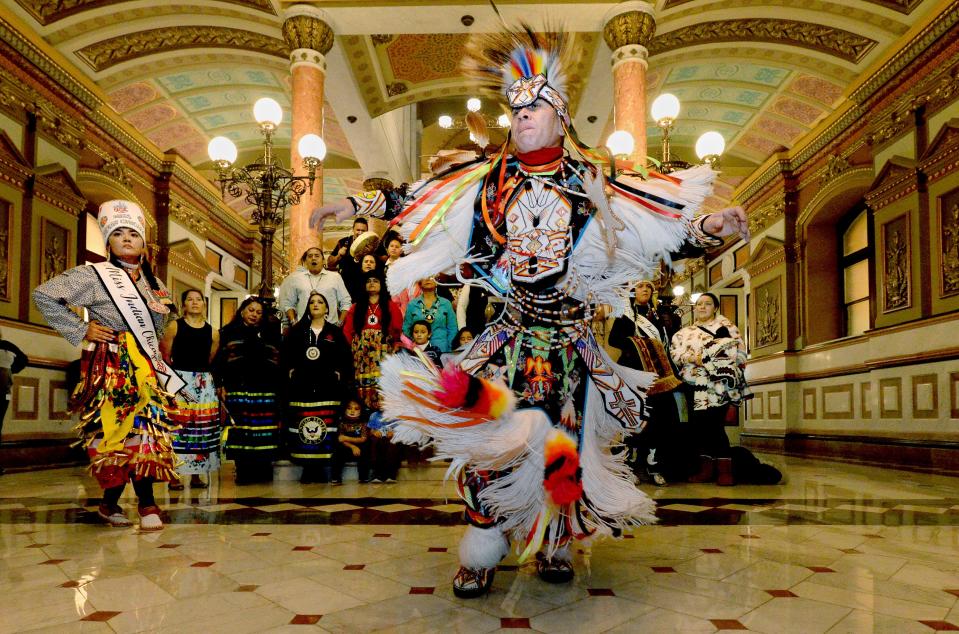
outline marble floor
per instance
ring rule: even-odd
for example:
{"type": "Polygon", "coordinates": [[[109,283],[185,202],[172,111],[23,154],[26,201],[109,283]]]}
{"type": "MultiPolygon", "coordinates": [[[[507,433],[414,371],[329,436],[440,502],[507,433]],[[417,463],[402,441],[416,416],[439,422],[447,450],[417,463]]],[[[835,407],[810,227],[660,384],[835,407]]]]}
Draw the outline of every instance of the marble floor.
{"type": "MultiPolygon", "coordinates": [[[[770,487],[697,485],[643,486],[659,503],[660,525],[636,529],[621,540],[607,540],[577,549],[575,581],[560,587],[540,582],[533,566],[508,557],[497,571],[492,592],[483,599],[461,600],[453,597],[449,583],[455,570],[461,508],[439,465],[402,471],[399,483],[337,486],[281,481],[268,485],[234,486],[229,465],[208,490],[176,492],[157,485],[158,500],[168,516],[168,526],[159,534],[107,528],[94,519],[100,491],[80,467],[0,476],[0,632],[263,632],[267,631],[394,632],[486,632],[528,629],[544,632],[854,632],[906,632],[959,631],[959,480],[950,477],[822,461],[771,457],[789,475],[786,483],[770,487]]],[[[135,503],[125,500],[132,518],[135,503]]]]}

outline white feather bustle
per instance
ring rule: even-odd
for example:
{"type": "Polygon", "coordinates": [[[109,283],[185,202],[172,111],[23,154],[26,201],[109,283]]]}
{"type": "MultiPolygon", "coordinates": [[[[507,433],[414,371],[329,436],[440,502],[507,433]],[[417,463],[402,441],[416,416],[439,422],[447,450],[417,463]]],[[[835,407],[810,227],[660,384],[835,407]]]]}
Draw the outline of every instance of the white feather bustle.
{"type": "Polygon", "coordinates": [[[411,287],[421,279],[441,273],[455,273],[459,266],[466,260],[473,219],[473,208],[482,180],[466,188],[451,206],[442,220],[435,225],[420,242],[414,245],[409,243],[411,234],[433,209],[436,204],[444,200],[446,195],[460,184],[457,179],[431,196],[430,202],[426,202],[404,219],[399,231],[407,242],[406,255],[390,266],[387,275],[387,284],[390,294],[394,296],[411,287]]]}
{"type": "MultiPolygon", "coordinates": [[[[712,192],[712,185],[717,173],[705,165],[675,172],[671,176],[681,180],[681,185],[657,178],[644,179],[624,175],[617,179],[634,188],[683,205],[681,218],[675,219],[638,208],[635,203],[615,193],[608,200],[613,223],[616,227],[615,250],[611,258],[608,253],[608,240],[603,223],[592,220],[585,230],[570,259],[568,271],[560,285],[576,299],[590,303],[611,305],[615,316],[622,315],[629,303],[628,286],[638,279],[652,277],[657,271],[661,260],[671,264],[669,253],[682,247],[689,233],[688,223],[697,213],[706,197],[712,192]]],[[[587,191],[599,209],[603,209],[605,196],[602,188],[593,183],[587,183],[587,191]]]]}
{"type": "Polygon", "coordinates": [[[475,569],[493,568],[509,553],[509,543],[505,535],[498,527],[480,528],[470,525],[466,530],[459,544],[459,564],[465,567],[475,569]]]}

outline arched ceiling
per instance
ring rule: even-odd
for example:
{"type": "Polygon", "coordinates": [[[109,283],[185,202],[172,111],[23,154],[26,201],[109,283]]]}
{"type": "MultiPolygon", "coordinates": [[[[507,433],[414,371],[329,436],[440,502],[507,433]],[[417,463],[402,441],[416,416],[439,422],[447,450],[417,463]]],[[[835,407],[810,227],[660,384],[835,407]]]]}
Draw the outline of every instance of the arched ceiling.
{"type": "MultiPolygon", "coordinates": [[[[718,130],[727,141],[722,180],[708,206],[725,205],[736,186],[773,153],[790,147],[840,104],[851,83],[889,50],[909,28],[942,4],[942,0],[655,0],[656,33],[650,47],[647,95],[672,92],[680,98],[683,107],[673,133],[673,154],[690,160],[695,139],[705,130],[718,130]]],[[[252,117],[252,103],[261,96],[271,96],[283,106],[287,118],[275,137],[279,155],[289,155],[290,71],[281,29],[283,12],[292,4],[275,0],[196,0],[186,3],[145,0],[0,0],[36,28],[36,32],[103,88],[111,106],[162,150],[174,149],[212,178],[205,145],[215,135],[229,136],[239,146],[241,162],[254,159],[261,141],[252,117]]],[[[440,109],[463,115],[462,99],[476,91],[460,77],[459,65],[469,34],[497,29],[498,22],[485,0],[314,0],[303,2],[325,11],[335,32],[334,48],[329,52],[323,135],[330,151],[325,170],[324,196],[330,200],[360,186],[364,177],[387,173],[400,180],[417,171],[410,148],[398,148],[385,131],[398,129],[396,112],[411,112],[421,123],[411,127],[420,156],[466,143],[465,131],[439,129],[434,118],[440,109]],[[460,19],[468,13],[475,21],[468,28],[460,19]]],[[[569,71],[572,110],[577,128],[586,142],[597,143],[612,131],[610,53],[602,35],[604,16],[617,2],[497,0],[506,21],[561,22],[572,32],[576,61],[569,71]]],[[[659,130],[648,120],[650,155],[659,156],[659,130]]],[[[498,107],[486,98],[484,112],[495,120],[498,107]]],[[[234,201],[235,209],[246,212],[244,201],[234,201]]]]}

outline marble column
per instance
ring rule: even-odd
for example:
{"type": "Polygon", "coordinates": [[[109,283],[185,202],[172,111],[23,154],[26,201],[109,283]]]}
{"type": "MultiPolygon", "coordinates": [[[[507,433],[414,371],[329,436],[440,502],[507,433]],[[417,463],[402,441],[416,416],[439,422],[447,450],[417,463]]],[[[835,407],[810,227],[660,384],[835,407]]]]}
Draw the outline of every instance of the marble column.
{"type": "Polygon", "coordinates": [[[645,164],[647,155],[646,124],[647,109],[646,96],[646,81],[648,52],[647,47],[654,34],[656,25],[653,6],[649,2],[630,0],[616,5],[606,16],[603,33],[605,41],[611,50],[614,98],[614,129],[628,131],[634,137],[635,147],[629,159],[645,164]]]}
{"type": "MultiPolygon", "coordinates": [[[[298,4],[287,9],[282,29],[285,40],[290,50],[292,85],[292,127],[290,168],[297,174],[306,173],[297,146],[300,138],[305,134],[313,133],[323,137],[323,114],[326,67],[325,56],[333,46],[334,35],[328,17],[323,11],[308,5],[298,4]]],[[[295,270],[300,256],[307,248],[322,244],[321,236],[316,235],[309,227],[309,217],[314,208],[323,204],[323,170],[321,166],[317,171],[312,195],[308,192],[301,197],[300,203],[290,209],[290,249],[288,254],[290,270],[295,270]]]]}

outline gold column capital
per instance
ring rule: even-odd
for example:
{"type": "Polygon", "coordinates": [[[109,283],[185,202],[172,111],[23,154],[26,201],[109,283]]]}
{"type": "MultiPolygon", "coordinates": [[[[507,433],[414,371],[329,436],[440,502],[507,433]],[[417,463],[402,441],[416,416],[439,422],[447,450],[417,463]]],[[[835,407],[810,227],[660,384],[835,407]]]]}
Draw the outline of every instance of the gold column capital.
{"type": "Polygon", "coordinates": [[[647,48],[655,33],[656,23],[652,7],[649,3],[645,2],[630,1],[624,2],[617,6],[608,14],[603,31],[604,40],[612,51],[628,46],[638,46],[647,48]]]}
{"type": "Polygon", "coordinates": [[[295,5],[288,11],[282,27],[283,37],[291,51],[306,49],[316,51],[322,55],[326,55],[332,47],[334,40],[334,32],[324,13],[307,5],[295,5]]]}

